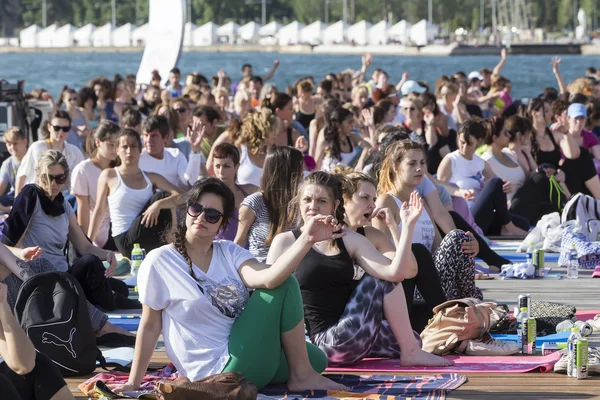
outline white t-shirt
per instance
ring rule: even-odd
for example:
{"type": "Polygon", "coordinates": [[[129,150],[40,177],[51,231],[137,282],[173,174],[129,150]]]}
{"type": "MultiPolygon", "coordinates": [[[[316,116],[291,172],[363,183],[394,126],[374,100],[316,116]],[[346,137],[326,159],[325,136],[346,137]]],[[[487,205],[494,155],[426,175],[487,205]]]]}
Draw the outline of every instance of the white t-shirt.
{"type": "Polygon", "coordinates": [[[516,193],[524,184],[526,179],[526,175],[522,168],[518,163],[516,154],[511,150],[506,148],[501,151],[510,158],[515,163],[515,167],[507,167],[495,158],[496,157],[489,151],[484,152],[481,157],[488,163],[495,175],[505,181],[510,182],[513,186],[513,190],[509,193],[507,193],[507,199],[509,203],[516,193]]]}
{"type": "Polygon", "coordinates": [[[158,159],[151,156],[144,150],[140,156],[139,167],[142,171],[161,175],[169,182],[180,188],[184,188],[189,185],[193,185],[198,180],[200,173],[200,166],[203,161],[202,153],[191,153],[189,157],[189,164],[184,155],[178,149],[170,148],[165,148],[162,159],[158,159]]]}
{"type": "MultiPolygon", "coordinates": [[[[71,193],[76,196],[88,196],[90,205],[90,221],[91,221],[97,197],[97,184],[102,170],[93,163],[91,159],[87,159],[76,166],[71,175],[71,193]]],[[[94,244],[102,248],[108,240],[110,225],[110,215],[107,209],[97,234],[94,244]]]]}
{"type": "MultiPolygon", "coordinates": [[[[435,239],[435,228],[434,224],[429,215],[425,207],[422,211],[421,215],[415,226],[414,232],[413,234],[412,243],[417,243],[421,244],[425,247],[431,252],[433,252],[433,246],[435,239]]],[[[403,202],[394,195],[390,194],[396,203],[399,209],[402,209],[403,202]]],[[[399,228],[402,229],[402,222],[399,223],[399,228]]]]}
{"type": "Polygon", "coordinates": [[[194,272],[204,289],[204,295],[200,290],[197,282],[190,276],[188,264],[180,253],[172,245],[165,245],[148,253],[139,270],[137,282],[140,302],[155,310],[162,310],[162,323],[166,354],[181,373],[192,381],[222,372],[229,359],[228,344],[232,326],[248,301],[249,292],[239,276],[238,269],[243,262],[254,258],[250,252],[229,241],[214,241],[213,246],[213,256],[207,274],[203,273],[197,266],[193,265],[194,272]]]}
{"type": "MultiPolygon", "coordinates": [[[[36,183],[36,174],[35,172],[38,160],[45,151],[49,150],[49,146],[46,140],[40,140],[35,142],[30,146],[19,167],[17,174],[17,182],[21,176],[26,176],[25,184],[36,183]]],[[[66,158],[71,171],[81,162],[85,160],[83,153],[75,146],[65,141],[64,146],[63,154],[66,158]]]]}

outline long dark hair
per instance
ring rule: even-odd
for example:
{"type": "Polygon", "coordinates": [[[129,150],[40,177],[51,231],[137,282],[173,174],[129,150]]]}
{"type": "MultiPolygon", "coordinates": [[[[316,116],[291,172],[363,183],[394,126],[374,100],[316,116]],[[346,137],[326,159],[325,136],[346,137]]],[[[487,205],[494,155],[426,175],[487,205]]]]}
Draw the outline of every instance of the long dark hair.
{"type": "MultiPolygon", "coordinates": [[[[229,187],[217,178],[211,177],[206,177],[197,181],[187,193],[185,203],[182,207],[182,215],[186,215],[188,205],[196,203],[204,195],[210,193],[222,198],[223,210],[223,214],[220,229],[221,231],[227,229],[230,218],[233,216],[235,208],[235,196],[229,187]]],[[[165,232],[166,235],[165,240],[170,238],[175,248],[184,258],[188,264],[190,275],[195,279],[197,279],[193,271],[191,258],[188,255],[185,236],[187,231],[187,227],[185,223],[186,218],[184,216],[178,224],[175,230],[169,235],[171,227],[168,227],[165,232]]]]}
{"type": "Polygon", "coordinates": [[[352,112],[342,107],[337,107],[326,119],[326,124],[324,130],[324,139],[330,143],[329,150],[332,159],[341,159],[341,140],[339,134],[342,122],[347,118],[353,115],[352,112]]]}
{"type": "Polygon", "coordinates": [[[293,216],[289,211],[289,205],[295,195],[303,177],[304,161],[303,154],[297,149],[287,146],[272,146],[269,150],[265,159],[260,185],[264,200],[266,204],[269,215],[269,234],[266,240],[266,244],[270,244],[276,235],[293,225],[293,216]]]}
{"type": "MultiPolygon", "coordinates": [[[[545,116],[544,106],[546,102],[543,97],[537,97],[532,99],[527,108],[526,116],[531,122],[533,127],[533,111],[537,111],[542,110],[545,116]]],[[[539,163],[538,159],[539,149],[539,144],[536,135],[535,130],[531,135],[531,153],[536,163],[539,163]]],[[[554,146],[556,149],[556,145],[553,134],[549,132],[549,135],[548,135],[554,146]]],[[[548,131],[548,128],[545,129],[548,131]]]]}
{"type": "Polygon", "coordinates": [[[114,135],[119,133],[119,126],[115,123],[108,120],[104,120],[94,129],[92,134],[87,137],[86,144],[86,150],[91,158],[95,157],[97,151],[96,140],[97,139],[101,142],[103,142],[110,138],[110,136],[114,135]]]}

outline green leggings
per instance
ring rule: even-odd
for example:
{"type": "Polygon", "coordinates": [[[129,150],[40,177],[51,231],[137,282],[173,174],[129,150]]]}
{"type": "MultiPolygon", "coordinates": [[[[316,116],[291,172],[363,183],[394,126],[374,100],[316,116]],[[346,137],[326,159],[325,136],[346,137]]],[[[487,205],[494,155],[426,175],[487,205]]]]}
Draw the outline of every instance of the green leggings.
{"type": "MultiPolygon", "coordinates": [[[[296,327],[303,319],[303,304],[298,282],[292,275],[285,282],[275,289],[260,289],[255,291],[233,326],[229,341],[229,348],[230,360],[222,372],[238,372],[257,385],[259,389],[271,384],[288,382],[289,372],[286,358],[281,343],[281,334],[289,331],[296,327]]],[[[309,359],[313,369],[319,373],[323,372],[327,365],[327,359],[324,353],[318,348],[310,343],[306,343],[309,359]]]]}

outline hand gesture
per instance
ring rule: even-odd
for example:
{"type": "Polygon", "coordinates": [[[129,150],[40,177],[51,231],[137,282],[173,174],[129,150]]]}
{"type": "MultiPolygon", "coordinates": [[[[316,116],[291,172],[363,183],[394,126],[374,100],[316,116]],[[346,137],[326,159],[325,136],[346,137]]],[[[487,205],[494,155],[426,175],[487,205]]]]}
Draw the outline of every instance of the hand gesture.
{"type": "Polygon", "coordinates": [[[407,81],[409,77],[409,73],[408,72],[404,72],[402,75],[402,76],[401,80],[403,81],[407,81]]]}
{"type": "MultiPolygon", "coordinates": [[[[542,168],[542,170],[546,175],[549,178],[555,174],[556,172],[557,171],[553,168],[542,168]]],[[[564,177],[564,174],[563,175],[564,177]]]]}
{"type": "Polygon", "coordinates": [[[475,241],[474,235],[470,232],[466,232],[466,234],[469,238],[471,240],[463,242],[462,247],[464,253],[469,255],[470,258],[475,258],[479,252],[479,244],[476,239],[475,241]]]}
{"type": "Polygon", "coordinates": [[[217,77],[220,79],[218,80],[223,80],[226,76],[226,74],[223,69],[219,69],[217,72],[217,77]]]}
{"type": "Polygon", "coordinates": [[[338,239],[346,235],[343,233],[333,233],[336,232],[341,231],[342,227],[334,217],[330,215],[317,215],[312,217],[311,217],[306,225],[305,232],[307,235],[310,242],[315,243],[326,240],[338,239]]]}
{"type": "Polygon", "coordinates": [[[512,192],[513,190],[513,184],[508,181],[504,181],[504,183],[502,187],[504,193],[508,194],[512,192]]]}
{"type": "Polygon", "coordinates": [[[106,269],[105,273],[105,277],[110,278],[108,277],[113,277],[117,267],[117,261],[115,256],[115,252],[109,251],[107,255],[107,260],[110,264],[109,268],[106,269]]]}
{"type": "Polygon", "coordinates": [[[294,147],[299,150],[303,153],[308,150],[309,147],[305,137],[301,135],[297,138],[297,139],[294,147]]]}
{"type": "Polygon", "coordinates": [[[561,62],[561,58],[560,58],[556,56],[552,58],[551,63],[553,71],[558,71],[558,67],[561,62]]]}
{"type": "Polygon", "coordinates": [[[41,256],[42,254],[42,249],[38,246],[33,247],[23,248],[21,251],[21,258],[25,261],[30,261],[35,259],[41,256]]]}
{"type": "Polygon", "coordinates": [[[362,56],[362,63],[365,67],[369,67],[371,65],[373,58],[371,54],[370,53],[366,53],[366,54],[362,56]]]}
{"type": "Polygon", "coordinates": [[[433,125],[433,124],[435,120],[435,115],[430,111],[426,112],[425,111],[423,118],[426,124],[426,125],[430,126],[433,125]]]}
{"type": "Polygon", "coordinates": [[[560,122],[555,122],[549,128],[552,133],[555,133],[566,134],[567,132],[568,131],[566,126],[565,126],[560,122]]]}
{"type": "Polygon", "coordinates": [[[397,223],[389,208],[376,208],[371,215],[371,220],[376,218],[382,221],[387,225],[385,226],[397,226],[397,223]]]}
{"type": "Polygon", "coordinates": [[[193,120],[192,124],[188,125],[186,136],[187,141],[191,144],[191,150],[194,152],[199,152],[201,149],[201,145],[204,138],[205,132],[206,127],[198,120],[193,120]]]}
{"type": "Polygon", "coordinates": [[[413,191],[410,196],[410,200],[403,203],[403,204],[400,210],[400,217],[403,225],[408,226],[414,226],[419,219],[421,215],[423,208],[423,202],[417,191],[413,191]]]}
{"type": "Polygon", "coordinates": [[[371,109],[366,108],[361,111],[361,115],[365,126],[368,128],[374,128],[374,120],[373,113],[372,109],[371,109]]]}
{"type": "Polygon", "coordinates": [[[158,218],[161,210],[160,206],[157,201],[150,205],[142,215],[141,224],[148,228],[155,226],[158,222],[158,218]]]}
{"type": "Polygon", "coordinates": [[[7,294],[8,292],[7,285],[3,283],[0,283],[0,305],[6,305],[7,303],[7,294]]]}
{"type": "Polygon", "coordinates": [[[79,137],[83,137],[84,138],[88,136],[92,132],[91,129],[90,129],[84,125],[82,125],[76,127],[76,131],[79,137]]]}
{"type": "Polygon", "coordinates": [[[456,197],[461,197],[466,200],[469,201],[471,201],[475,199],[475,191],[472,189],[460,189],[455,193],[456,197]]]}
{"type": "Polygon", "coordinates": [[[280,61],[276,59],[277,60],[274,60],[273,64],[273,68],[276,69],[280,66],[280,61]]]}

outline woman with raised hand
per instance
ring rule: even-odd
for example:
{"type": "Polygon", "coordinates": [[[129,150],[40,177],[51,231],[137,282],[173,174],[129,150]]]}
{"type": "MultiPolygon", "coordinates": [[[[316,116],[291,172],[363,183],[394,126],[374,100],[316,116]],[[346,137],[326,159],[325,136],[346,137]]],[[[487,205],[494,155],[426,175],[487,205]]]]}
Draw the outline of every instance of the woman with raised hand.
{"type": "Polygon", "coordinates": [[[98,180],[98,189],[96,202],[88,232],[89,238],[94,242],[100,230],[104,216],[109,210],[112,224],[112,235],[116,246],[124,257],[130,257],[134,244],[137,243],[147,251],[160,247],[163,243],[162,232],[169,226],[175,223],[174,209],[179,205],[179,189],[159,174],[146,173],[139,168],[139,162],[142,145],[140,134],[131,129],[122,129],[117,136],[117,153],[120,163],[117,167],[103,170],[98,180]],[[161,190],[155,193],[155,187],[161,190]]]}
{"type": "MultiPolygon", "coordinates": [[[[418,337],[411,327],[403,287],[395,284],[405,278],[406,270],[414,270],[416,261],[411,251],[411,238],[422,210],[422,202],[417,194],[413,193],[409,202],[405,203],[400,213],[405,226],[395,244],[397,249],[392,260],[381,254],[366,237],[345,228],[330,240],[312,244],[309,250],[298,264],[294,266],[304,305],[307,331],[311,341],[324,351],[331,365],[353,365],[366,357],[387,358],[399,358],[400,365],[437,366],[449,366],[452,362],[422,351],[418,337]],[[358,274],[357,266],[366,272],[362,277],[358,274]]],[[[344,223],[344,203],[341,181],[335,174],[320,171],[309,174],[302,184],[293,204],[298,215],[300,228],[279,234],[275,239],[269,252],[267,262],[279,262],[286,259],[286,249],[304,242],[303,237],[311,230],[312,220],[328,214],[336,222],[344,223]]]]}
{"type": "Polygon", "coordinates": [[[260,191],[245,198],[240,206],[239,215],[239,223],[235,239],[235,243],[243,247],[249,245],[250,252],[261,262],[265,261],[271,244],[276,235],[293,227],[294,221],[294,216],[290,211],[288,206],[296,194],[303,177],[304,159],[302,154],[299,150],[286,146],[274,146],[269,149],[261,178],[260,191]]]}
{"type": "Polygon", "coordinates": [[[340,390],[345,388],[320,375],[327,365],[326,357],[318,348],[305,342],[302,300],[297,281],[291,275],[313,244],[336,238],[332,216],[316,215],[309,220],[301,238],[289,247],[277,261],[269,265],[258,262],[248,251],[228,241],[215,241],[215,236],[227,226],[235,207],[234,195],[224,183],[215,178],[205,178],[196,182],[188,194],[185,217],[173,233],[173,244],[165,245],[149,253],[140,268],[138,286],[143,309],[136,345],[134,360],[127,385],[113,385],[112,390],[119,392],[134,390],[140,385],[162,331],[167,355],[182,375],[193,381],[223,372],[237,372],[242,374],[260,389],[271,383],[286,383],[291,392],[318,389],[340,390]],[[250,297],[248,289],[256,289],[250,297]]]}

